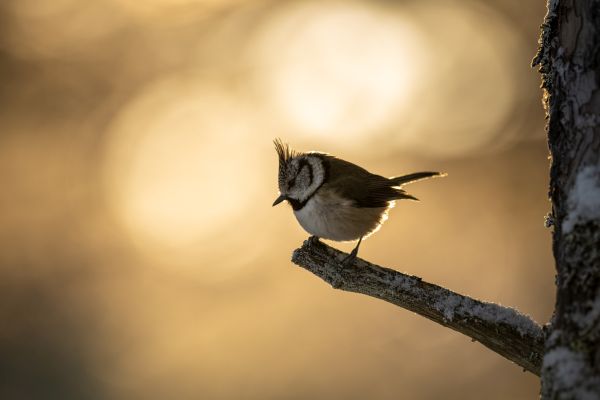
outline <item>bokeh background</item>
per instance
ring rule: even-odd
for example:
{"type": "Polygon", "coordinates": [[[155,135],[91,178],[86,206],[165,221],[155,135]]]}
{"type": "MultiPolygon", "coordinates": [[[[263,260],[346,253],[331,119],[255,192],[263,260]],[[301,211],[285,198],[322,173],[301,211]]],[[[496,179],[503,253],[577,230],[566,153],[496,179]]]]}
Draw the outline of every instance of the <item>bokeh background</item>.
{"type": "MultiPolygon", "coordinates": [[[[277,194],[274,137],[280,137],[298,149],[327,151],[389,176],[423,170],[445,170],[449,177],[410,186],[410,192],[423,200],[398,204],[384,228],[361,246],[362,258],[417,275],[461,293],[515,307],[542,323],[551,317],[554,291],[550,236],[542,221],[549,208],[546,194],[548,165],[538,73],[530,68],[545,7],[540,0],[451,1],[111,0],[2,0],[0,4],[0,398],[9,399],[537,399],[539,380],[474,342],[402,309],[367,297],[336,291],[290,262],[291,253],[306,237],[287,206],[270,207],[277,194]]],[[[348,251],[354,244],[334,244],[348,251]]]]}

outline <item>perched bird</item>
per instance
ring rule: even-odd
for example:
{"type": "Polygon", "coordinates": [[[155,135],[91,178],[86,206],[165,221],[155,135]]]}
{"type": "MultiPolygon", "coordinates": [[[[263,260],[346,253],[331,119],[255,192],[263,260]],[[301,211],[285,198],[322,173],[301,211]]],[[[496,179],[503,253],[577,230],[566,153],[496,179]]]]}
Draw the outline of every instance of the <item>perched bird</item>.
{"type": "Polygon", "coordinates": [[[321,238],[337,241],[359,241],[343,263],[350,263],[354,261],[363,238],[367,237],[378,230],[387,217],[388,210],[394,205],[394,201],[400,199],[419,200],[406,192],[401,187],[406,184],[428,178],[445,175],[438,172],[419,172],[397,177],[387,178],[371,173],[357,165],[325,153],[315,152],[304,153],[293,150],[278,138],[274,142],[279,159],[279,197],[274,201],[273,207],[285,200],[290,204],[300,225],[313,236],[311,240],[321,238]]]}

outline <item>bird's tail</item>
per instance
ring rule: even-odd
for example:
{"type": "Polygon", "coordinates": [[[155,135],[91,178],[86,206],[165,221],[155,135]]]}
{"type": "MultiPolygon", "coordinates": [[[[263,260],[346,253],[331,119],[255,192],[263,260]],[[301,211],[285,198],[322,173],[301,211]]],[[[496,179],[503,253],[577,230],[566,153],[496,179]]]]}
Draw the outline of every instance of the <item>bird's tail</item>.
{"type": "Polygon", "coordinates": [[[447,175],[445,173],[435,172],[418,172],[402,176],[389,178],[391,182],[392,181],[394,186],[400,186],[417,181],[434,177],[442,177],[447,175]]]}
{"type": "MultiPolygon", "coordinates": [[[[399,187],[403,185],[417,181],[434,177],[442,177],[447,175],[445,173],[433,172],[418,172],[402,176],[389,178],[392,183],[392,186],[399,187]]],[[[417,198],[407,193],[403,190],[399,188],[396,188],[397,196],[398,199],[408,199],[418,201],[417,198]]]]}

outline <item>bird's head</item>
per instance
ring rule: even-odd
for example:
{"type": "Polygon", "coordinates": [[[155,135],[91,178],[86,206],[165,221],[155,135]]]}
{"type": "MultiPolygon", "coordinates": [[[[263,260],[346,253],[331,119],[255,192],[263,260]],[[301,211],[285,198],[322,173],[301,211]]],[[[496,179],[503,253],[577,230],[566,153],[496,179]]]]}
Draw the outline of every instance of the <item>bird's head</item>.
{"type": "Polygon", "coordinates": [[[294,203],[300,204],[304,202],[322,185],[325,178],[325,168],[323,164],[323,155],[316,153],[302,153],[292,150],[288,145],[283,143],[279,138],[274,141],[276,151],[279,158],[279,180],[278,178],[280,196],[274,201],[273,206],[280,204],[283,200],[287,200],[294,205],[294,203]]]}

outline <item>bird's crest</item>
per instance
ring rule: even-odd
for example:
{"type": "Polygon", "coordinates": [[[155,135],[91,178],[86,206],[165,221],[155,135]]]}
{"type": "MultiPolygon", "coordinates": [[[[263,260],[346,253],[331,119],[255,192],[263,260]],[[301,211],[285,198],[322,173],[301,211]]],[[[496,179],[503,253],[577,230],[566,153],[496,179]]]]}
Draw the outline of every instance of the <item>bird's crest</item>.
{"type": "Polygon", "coordinates": [[[300,153],[290,148],[290,146],[282,141],[280,138],[276,138],[274,141],[275,148],[278,155],[279,161],[279,178],[281,182],[286,174],[286,170],[288,162],[293,158],[301,154],[300,153]]]}
{"type": "Polygon", "coordinates": [[[280,166],[286,164],[290,159],[299,155],[299,153],[292,149],[291,149],[289,145],[283,142],[280,138],[276,138],[274,141],[275,148],[278,155],[279,159],[280,166]]]}

